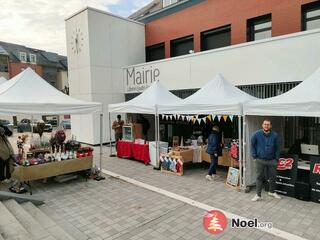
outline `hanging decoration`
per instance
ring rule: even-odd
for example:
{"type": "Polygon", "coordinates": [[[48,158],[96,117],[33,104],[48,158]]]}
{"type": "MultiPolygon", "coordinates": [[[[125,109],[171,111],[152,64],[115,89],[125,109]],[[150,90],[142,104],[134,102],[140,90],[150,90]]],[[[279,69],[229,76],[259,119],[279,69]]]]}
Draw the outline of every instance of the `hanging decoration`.
{"type": "Polygon", "coordinates": [[[224,114],[223,119],[226,123],[228,118],[228,117],[229,116],[225,115],[224,114]]]}
{"type": "Polygon", "coordinates": [[[217,115],[218,120],[220,123],[221,117],[220,115],[217,115]]]}

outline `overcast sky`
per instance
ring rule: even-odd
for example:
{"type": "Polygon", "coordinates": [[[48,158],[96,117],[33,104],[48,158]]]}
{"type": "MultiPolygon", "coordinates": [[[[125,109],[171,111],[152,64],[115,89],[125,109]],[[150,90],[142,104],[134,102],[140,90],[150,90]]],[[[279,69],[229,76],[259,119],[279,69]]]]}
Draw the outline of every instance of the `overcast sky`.
{"type": "Polygon", "coordinates": [[[20,44],[30,47],[56,52],[66,56],[65,18],[86,6],[89,6],[103,10],[108,11],[121,16],[126,17],[135,11],[152,1],[153,0],[0,0],[0,26],[1,32],[0,37],[0,41],[3,41],[20,44]]]}

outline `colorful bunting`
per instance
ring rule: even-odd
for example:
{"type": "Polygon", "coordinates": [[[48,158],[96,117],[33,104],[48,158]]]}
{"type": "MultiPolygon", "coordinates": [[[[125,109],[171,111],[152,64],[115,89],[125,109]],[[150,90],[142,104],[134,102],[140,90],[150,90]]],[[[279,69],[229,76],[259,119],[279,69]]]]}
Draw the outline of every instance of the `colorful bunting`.
{"type": "Polygon", "coordinates": [[[228,116],[226,115],[224,115],[223,118],[225,122],[227,122],[228,116]]]}

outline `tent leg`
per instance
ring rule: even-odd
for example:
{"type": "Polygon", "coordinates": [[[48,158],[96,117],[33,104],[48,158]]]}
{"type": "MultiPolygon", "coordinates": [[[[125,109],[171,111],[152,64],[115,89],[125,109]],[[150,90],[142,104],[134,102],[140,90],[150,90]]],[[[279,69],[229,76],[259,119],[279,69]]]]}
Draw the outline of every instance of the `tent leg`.
{"type": "Polygon", "coordinates": [[[240,179],[240,189],[244,188],[243,187],[243,176],[242,171],[243,167],[242,162],[243,164],[242,151],[242,131],[241,116],[238,116],[238,130],[239,146],[239,163],[240,179]]]}
{"type": "Polygon", "coordinates": [[[102,159],[103,151],[102,153],[103,149],[103,115],[101,112],[100,117],[100,147],[99,164],[99,175],[95,177],[95,180],[98,181],[105,180],[105,176],[104,178],[101,174],[102,170],[102,159]]]}
{"type": "Polygon", "coordinates": [[[111,120],[111,114],[109,111],[109,140],[110,152],[109,157],[115,157],[116,155],[112,153],[112,137],[111,133],[112,135],[111,120]]]}
{"type": "Polygon", "coordinates": [[[243,187],[246,189],[247,188],[246,183],[246,116],[243,116],[243,122],[242,126],[243,136],[243,187]]]}

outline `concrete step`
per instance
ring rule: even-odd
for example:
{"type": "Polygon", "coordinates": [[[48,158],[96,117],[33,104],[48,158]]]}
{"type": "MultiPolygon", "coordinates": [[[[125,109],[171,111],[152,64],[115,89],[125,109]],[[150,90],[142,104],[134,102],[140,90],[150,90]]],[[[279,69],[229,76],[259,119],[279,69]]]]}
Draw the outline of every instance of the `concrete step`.
{"type": "Polygon", "coordinates": [[[31,202],[36,206],[44,204],[44,201],[40,199],[37,197],[31,195],[19,194],[4,191],[0,191],[0,201],[3,201],[13,199],[17,201],[19,203],[27,202],[31,202]]]}
{"type": "Polygon", "coordinates": [[[62,228],[54,221],[51,218],[38,208],[34,206],[31,202],[26,202],[28,203],[23,203],[21,206],[35,219],[39,222],[40,225],[47,231],[57,240],[72,240],[76,239],[62,228]]]}
{"type": "Polygon", "coordinates": [[[45,205],[41,205],[40,207],[39,205],[39,209],[52,219],[60,227],[66,232],[74,238],[74,239],[79,240],[86,240],[90,238],[85,234],[83,233],[70,223],[62,218],[56,213],[51,209],[45,205]]]}
{"type": "Polygon", "coordinates": [[[11,213],[30,234],[34,240],[53,239],[54,239],[48,231],[47,231],[41,226],[39,222],[34,219],[33,216],[28,213],[22,206],[18,204],[15,200],[11,199],[11,200],[4,201],[3,203],[6,207],[11,213]]]}
{"type": "Polygon", "coordinates": [[[6,207],[1,201],[0,204],[0,234],[4,240],[35,240],[31,235],[20,223],[6,207]]]}

